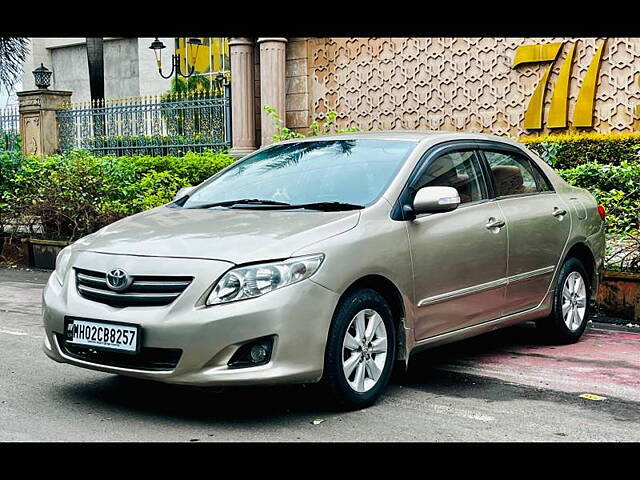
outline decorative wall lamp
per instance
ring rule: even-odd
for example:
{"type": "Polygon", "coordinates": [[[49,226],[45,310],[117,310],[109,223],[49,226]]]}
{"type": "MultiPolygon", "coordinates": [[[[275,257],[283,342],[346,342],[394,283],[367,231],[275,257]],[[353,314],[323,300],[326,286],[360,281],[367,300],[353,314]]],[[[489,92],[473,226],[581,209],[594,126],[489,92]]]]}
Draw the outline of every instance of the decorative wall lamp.
{"type": "Polygon", "coordinates": [[[172,67],[171,72],[167,75],[163,74],[161,56],[162,50],[167,47],[156,37],[149,48],[153,50],[155,55],[159,73],[162,78],[168,79],[175,74],[176,79],[180,76],[187,78],[193,75],[195,71],[195,61],[197,57],[199,47],[203,44],[200,38],[189,38],[187,42],[186,53],[190,58],[192,67],[187,66],[187,72],[182,72],[181,59],[180,53],[172,54],[172,67]]]}
{"type": "Polygon", "coordinates": [[[51,82],[52,71],[48,69],[41,63],[40,67],[37,68],[32,72],[34,76],[35,80],[35,86],[39,89],[46,89],[50,86],[51,82]]]}

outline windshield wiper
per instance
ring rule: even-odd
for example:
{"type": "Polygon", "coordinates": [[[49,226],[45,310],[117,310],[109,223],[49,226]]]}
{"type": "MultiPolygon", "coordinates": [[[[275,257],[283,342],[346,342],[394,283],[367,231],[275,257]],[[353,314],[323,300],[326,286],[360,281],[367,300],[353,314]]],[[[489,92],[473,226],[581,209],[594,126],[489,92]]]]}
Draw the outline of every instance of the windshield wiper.
{"type": "Polygon", "coordinates": [[[240,199],[234,200],[204,204],[192,207],[185,207],[195,209],[199,208],[203,209],[217,207],[225,207],[245,209],[254,207],[270,209],[306,209],[324,211],[338,211],[362,209],[365,206],[355,204],[340,202],[317,202],[301,204],[292,204],[272,200],[254,199],[240,199]]]}
{"type": "Polygon", "coordinates": [[[259,205],[282,206],[289,206],[291,205],[285,202],[280,202],[271,200],[255,199],[238,199],[236,200],[232,200],[220,202],[217,202],[199,205],[192,207],[186,207],[189,208],[201,208],[203,209],[216,207],[220,206],[225,207],[230,207],[234,205],[259,205]]]}
{"type": "Polygon", "coordinates": [[[301,208],[314,210],[327,211],[335,211],[354,210],[366,208],[362,205],[340,202],[313,202],[315,203],[300,204],[292,205],[291,208],[301,208]]]}

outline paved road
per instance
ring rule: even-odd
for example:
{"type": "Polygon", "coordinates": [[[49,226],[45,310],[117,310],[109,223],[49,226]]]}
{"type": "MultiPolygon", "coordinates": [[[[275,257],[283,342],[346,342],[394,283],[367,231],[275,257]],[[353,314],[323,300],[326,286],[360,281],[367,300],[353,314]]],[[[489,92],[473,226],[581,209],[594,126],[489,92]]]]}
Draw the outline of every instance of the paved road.
{"type": "Polygon", "coordinates": [[[552,349],[538,342],[535,330],[524,326],[501,331],[415,356],[407,377],[395,380],[382,400],[370,409],[343,414],[324,410],[312,388],[296,387],[246,388],[203,390],[128,379],[51,362],[40,350],[42,338],[39,301],[45,273],[0,269],[0,441],[294,441],[640,441],[640,402],[635,396],[640,389],[627,375],[634,365],[640,334],[591,328],[580,350],[552,349]],[[578,397],[580,392],[606,394],[607,400],[593,401],[578,397]],[[609,365],[611,376],[604,375],[609,365]]]}

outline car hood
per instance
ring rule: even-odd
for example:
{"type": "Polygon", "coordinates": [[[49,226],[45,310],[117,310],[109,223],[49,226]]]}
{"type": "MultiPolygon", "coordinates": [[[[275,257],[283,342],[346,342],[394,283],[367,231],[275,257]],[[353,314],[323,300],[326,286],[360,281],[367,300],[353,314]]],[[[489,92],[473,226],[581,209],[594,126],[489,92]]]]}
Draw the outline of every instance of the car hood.
{"type": "Polygon", "coordinates": [[[360,213],[356,211],[328,212],[298,210],[294,211],[235,209],[224,210],[216,209],[190,209],[160,207],[122,219],[74,243],[74,250],[80,250],[115,254],[167,257],[198,258],[229,261],[236,264],[271,259],[287,258],[297,250],[308,245],[352,229],[357,225],[360,213]]]}

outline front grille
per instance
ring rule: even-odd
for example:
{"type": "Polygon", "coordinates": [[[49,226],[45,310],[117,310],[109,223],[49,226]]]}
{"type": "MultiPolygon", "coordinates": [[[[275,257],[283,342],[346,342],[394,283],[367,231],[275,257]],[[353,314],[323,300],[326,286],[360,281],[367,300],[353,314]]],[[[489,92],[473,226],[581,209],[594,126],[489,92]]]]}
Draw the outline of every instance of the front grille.
{"type": "Polygon", "coordinates": [[[182,349],[170,349],[162,348],[142,347],[139,354],[135,355],[130,354],[99,350],[91,347],[69,344],[64,341],[62,335],[57,334],[58,343],[65,354],[73,358],[107,366],[154,371],[169,371],[174,370],[179,361],[182,354],[182,349]]]}
{"type": "Polygon", "coordinates": [[[125,291],[114,291],[107,286],[106,273],[80,269],[76,269],[76,283],[79,294],[87,299],[114,306],[157,306],[170,304],[187,288],[193,279],[192,277],[176,276],[133,276],[133,282],[125,291]]]}

